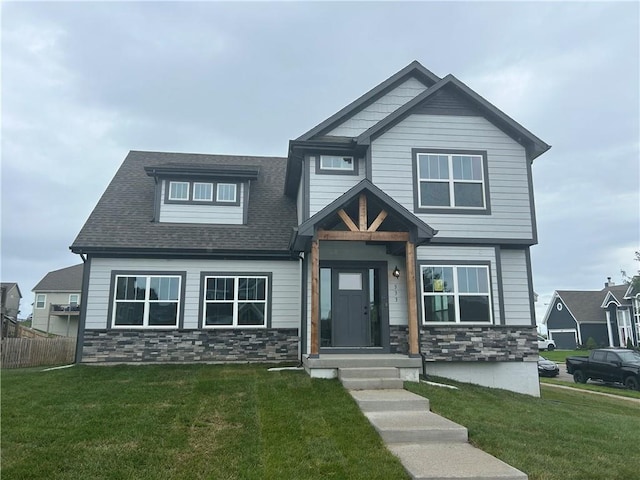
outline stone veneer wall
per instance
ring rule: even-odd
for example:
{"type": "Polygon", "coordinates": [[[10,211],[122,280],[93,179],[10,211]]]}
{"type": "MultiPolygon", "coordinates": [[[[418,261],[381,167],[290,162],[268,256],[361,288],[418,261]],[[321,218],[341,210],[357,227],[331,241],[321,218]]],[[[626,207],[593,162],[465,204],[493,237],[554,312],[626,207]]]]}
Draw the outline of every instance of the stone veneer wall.
{"type": "Polygon", "coordinates": [[[408,326],[390,325],[390,353],[395,354],[401,354],[408,355],[408,326]]]}
{"type": "Polygon", "coordinates": [[[119,362],[273,362],[298,360],[298,346],[299,338],[297,329],[217,329],[209,330],[85,330],[82,352],[82,363],[119,362]]]}
{"type": "Polygon", "coordinates": [[[462,326],[420,326],[420,349],[425,361],[467,361],[506,362],[537,361],[538,356],[537,335],[536,328],[529,326],[462,326]]]}

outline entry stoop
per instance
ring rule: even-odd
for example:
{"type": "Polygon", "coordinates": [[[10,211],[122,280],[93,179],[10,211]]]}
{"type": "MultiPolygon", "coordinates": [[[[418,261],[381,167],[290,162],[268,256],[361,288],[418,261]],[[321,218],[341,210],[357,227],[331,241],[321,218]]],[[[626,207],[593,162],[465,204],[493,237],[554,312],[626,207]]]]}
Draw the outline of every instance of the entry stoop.
{"type": "MultiPolygon", "coordinates": [[[[402,388],[402,385],[393,387],[385,385],[398,385],[398,381],[390,383],[378,381],[384,377],[379,369],[393,368],[398,372],[387,378],[418,382],[422,366],[422,357],[411,357],[400,354],[322,354],[317,357],[303,356],[302,360],[304,368],[312,378],[341,378],[338,371],[350,369],[372,369],[376,371],[371,373],[373,379],[379,379],[372,382],[373,388],[402,388]]],[[[346,378],[354,379],[365,378],[360,372],[353,371],[346,374],[346,378]]],[[[364,382],[349,382],[354,386],[346,388],[367,388],[364,382]],[[357,387],[358,383],[362,387],[357,387]]],[[[384,375],[388,372],[384,371],[384,375]]]]}

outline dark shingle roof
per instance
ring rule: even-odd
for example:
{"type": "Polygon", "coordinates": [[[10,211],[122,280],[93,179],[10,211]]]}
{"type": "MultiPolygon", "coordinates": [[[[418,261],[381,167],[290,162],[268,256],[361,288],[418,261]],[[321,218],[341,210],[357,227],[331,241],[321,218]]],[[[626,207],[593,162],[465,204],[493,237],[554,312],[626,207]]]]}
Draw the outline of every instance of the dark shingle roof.
{"type": "Polygon", "coordinates": [[[153,252],[161,249],[182,254],[196,253],[247,252],[287,252],[292,230],[297,225],[296,202],[284,195],[284,183],[286,158],[131,151],[124,161],[70,248],[75,253],[124,250],[153,252]],[[166,165],[174,168],[177,164],[193,166],[228,166],[259,167],[258,179],[251,182],[247,225],[225,225],[160,223],[152,221],[154,217],[154,178],[145,173],[145,167],[166,165]]]}
{"type": "Polygon", "coordinates": [[[603,309],[601,305],[607,295],[610,291],[623,306],[629,302],[622,299],[628,287],[627,285],[620,285],[618,286],[606,287],[599,291],[582,291],[560,290],[556,291],[578,322],[599,322],[604,323],[606,320],[603,309]]]}
{"type": "Polygon", "coordinates": [[[32,291],[47,292],[54,292],[58,291],[63,292],[68,292],[81,291],[82,287],[83,268],[85,264],[80,264],[73,266],[64,268],[47,273],[43,279],[32,289],[32,291]]]}
{"type": "Polygon", "coordinates": [[[15,282],[1,282],[0,285],[1,288],[6,290],[7,291],[8,291],[15,286],[18,291],[19,296],[22,298],[22,297],[18,284],[15,282]]]}

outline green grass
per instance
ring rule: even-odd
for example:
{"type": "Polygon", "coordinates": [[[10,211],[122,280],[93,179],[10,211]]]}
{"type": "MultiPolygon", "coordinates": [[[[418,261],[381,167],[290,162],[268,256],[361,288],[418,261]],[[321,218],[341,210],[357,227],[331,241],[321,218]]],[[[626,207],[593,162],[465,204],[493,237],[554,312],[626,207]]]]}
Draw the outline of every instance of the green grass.
{"type": "Polygon", "coordinates": [[[458,391],[422,384],[404,383],[409,390],[429,398],[433,411],[467,427],[471,443],[528,474],[530,480],[595,480],[636,479],[640,478],[634,447],[637,443],[640,426],[640,405],[626,400],[586,394],[580,391],[569,391],[542,386],[542,395],[539,399],[502,390],[485,388],[441,379],[435,380],[458,386],[458,391]]]}
{"type": "Polygon", "coordinates": [[[583,390],[599,392],[625,397],[640,399],[640,391],[629,390],[620,385],[612,385],[592,383],[580,384],[571,382],[571,383],[553,378],[540,378],[541,383],[555,384],[583,390]]]}
{"type": "Polygon", "coordinates": [[[384,444],[348,394],[336,380],[310,379],[303,371],[267,372],[267,366],[158,365],[97,367],[82,366],[46,372],[39,369],[2,371],[2,479],[214,479],[406,479],[407,475],[398,460],[384,448],[384,444]]]}
{"type": "Polygon", "coordinates": [[[588,356],[590,351],[588,350],[554,350],[552,351],[541,351],[540,355],[550,360],[555,362],[564,364],[566,357],[571,356],[588,356]]]}

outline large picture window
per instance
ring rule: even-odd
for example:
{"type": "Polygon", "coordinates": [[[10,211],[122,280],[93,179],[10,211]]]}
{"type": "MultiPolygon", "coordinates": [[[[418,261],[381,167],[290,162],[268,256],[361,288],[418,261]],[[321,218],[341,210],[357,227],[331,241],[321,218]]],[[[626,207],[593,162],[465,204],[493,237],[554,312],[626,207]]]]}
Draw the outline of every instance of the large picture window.
{"type": "Polygon", "coordinates": [[[462,265],[422,265],[421,269],[422,303],[424,323],[490,323],[492,318],[489,273],[488,266],[462,265]]]}
{"type": "Polygon", "coordinates": [[[113,316],[112,323],[113,327],[141,327],[158,328],[177,327],[182,277],[178,276],[164,275],[116,275],[115,284],[113,316]]]}
{"type": "Polygon", "coordinates": [[[260,275],[234,276],[219,275],[219,276],[204,276],[203,309],[203,327],[262,327],[267,325],[267,299],[269,288],[269,277],[260,275]]]}
{"type": "Polygon", "coordinates": [[[476,154],[424,152],[416,152],[415,157],[416,165],[418,208],[443,208],[482,209],[486,209],[485,166],[485,157],[481,154],[476,154]]]}

